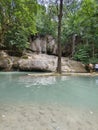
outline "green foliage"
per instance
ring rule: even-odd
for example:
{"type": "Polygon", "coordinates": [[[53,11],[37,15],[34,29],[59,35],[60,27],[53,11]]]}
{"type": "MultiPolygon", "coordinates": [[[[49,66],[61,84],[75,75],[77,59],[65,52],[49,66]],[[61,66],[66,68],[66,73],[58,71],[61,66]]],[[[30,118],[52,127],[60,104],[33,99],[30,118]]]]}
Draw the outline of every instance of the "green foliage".
{"type": "Polygon", "coordinates": [[[47,12],[44,6],[41,6],[40,13],[37,14],[37,19],[36,24],[38,33],[44,35],[50,34],[51,35],[54,37],[56,37],[57,25],[57,21],[54,20],[54,16],[55,18],[57,14],[56,15],[55,11],[52,10],[55,10],[55,6],[53,6],[51,7],[50,5],[47,12]]]}
{"type": "Polygon", "coordinates": [[[80,61],[87,64],[90,63],[94,64],[98,62],[98,55],[96,55],[97,53],[96,54],[95,52],[95,57],[91,57],[91,55],[92,49],[90,45],[86,45],[80,44],[81,45],[77,46],[76,51],[74,55],[74,59],[78,61],[80,61]]]}
{"type": "Polygon", "coordinates": [[[93,57],[95,58],[90,58],[89,61],[89,63],[95,64],[98,63],[98,57],[93,57]]]}
{"type": "Polygon", "coordinates": [[[10,46],[13,45],[14,45],[20,49],[21,48],[22,50],[25,46],[27,42],[27,38],[30,33],[35,34],[37,32],[36,27],[36,16],[39,10],[39,5],[38,5],[36,0],[32,1],[33,0],[6,0],[1,0],[0,3],[0,45],[6,43],[5,45],[7,46],[7,42],[10,46]]]}
{"type": "Polygon", "coordinates": [[[88,46],[80,45],[82,46],[78,46],[76,51],[74,55],[74,59],[78,61],[80,61],[84,63],[88,63],[89,61],[89,47],[88,46]]]}
{"type": "Polygon", "coordinates": [[[23,51],[28,45],[27,40],[28,42],[27,36],[23,30],[18,30],[20,29],[16,30],[16,28],[12,28],[11,30],[7,32],[5,39],[5,46],[10,49],[13,48],[11,49],[16,49],[20,51],[23,51]]]}
{"type": "Polygon", "coordinates": [[[79,45],[79,43],[75,44],[76,51],[75,54],[75,59],[86,62],[85,61],[87,56],[87,61],[88,59],[88,54],[90,58],[91,57],[95,57],[96,53],[98,53],[97,40],[98,42],[98,2],[95,1],[97,0],[83,0],[79,2],[75,1],[73,1],[72,4],[67,7],[66,8],[65,12],[67,12],[65,18],[63,18],[63,31],[62,35],[63,39],[63,43],[69,42],[73,43],[72,40],[72,36],[75,34],[77,34],[77,38],[78,36],[81,40],[83,45],[88,41],[88,44],[91,49],[88,52],[86,49],[82,48],[82,50],[81,51],[81,46],[77,51],[77,45],[79,45]],[[93,43],[93,47],[92,45],[93,43]]]}
{"type": "MultiPolygon", "coordinates": [[[[44,4],[41,5],[37,3],[37,0],[0,0],[0,47],[2,44],[6,46],[4,47],[15,48],[21,50],[25,49],[28,45],[28,38],[30,34],[34,34],[38,33],[44,35],[49,34],[56,38],[57,37],[57,33],[58,15],[57,4],[55,4],[55,1],[51,1],[48,7],[46,8],[44,4]]],[[[98,4],[97,0],[80,0],[82,1],[76,0],[70,0],[69,5],[66,1],[63,6],[62,29],[62,36],[61,38],[63,45],[67,43],[72,43],[72,36],[76,33],[78,38],[79,36],[81,40],[83,45],[81,46],[76,46],[80,44],[79,43],[75,44],[75,49],[76,47],[74,58],[77,60],[85,62],[89,60],[90,58],[93,62],[94,59],[92,59],[92,54],[96,59],[98,51],[98,43],[97,45],[98,39],[98,4]],[[86,41],[88,41],[88,46],[90,47],[86,47],[86,41]],[[94,45],[92,48],[92,44],[94,45]]]]}

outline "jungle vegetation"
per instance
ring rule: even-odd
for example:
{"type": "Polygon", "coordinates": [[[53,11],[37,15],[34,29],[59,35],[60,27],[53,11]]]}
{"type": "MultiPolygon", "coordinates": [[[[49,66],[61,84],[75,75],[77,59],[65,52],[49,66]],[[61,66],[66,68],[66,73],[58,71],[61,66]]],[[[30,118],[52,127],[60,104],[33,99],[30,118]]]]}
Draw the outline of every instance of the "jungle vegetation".
{"type": "Polygon", "coordinates": [[[98,1],[96,0],[37,0],[0,0],[0,49],[4,49],[17,50],[22,51],[27,48],[29,44],[28,45],[30,35],[40,34],[43,35],[48,35],[46,34],[52,35],[56,40],[58,37],[58,30],[59,30],[60,30],[60,40],[57,41],[60,42],[61,47],[63,47],[69,45],[71,46],[71,51],[65,54],[64,56],[68,56],[78,61],[80,61],[84,63],[90,63],[88,62],[94,63],[98,62],[98,9],[98,1]],[[63,6],[61,14],[61,24],[59,29],[58,29],[59,17],[60,13],[60,2],[62,1],[63,6]]]}

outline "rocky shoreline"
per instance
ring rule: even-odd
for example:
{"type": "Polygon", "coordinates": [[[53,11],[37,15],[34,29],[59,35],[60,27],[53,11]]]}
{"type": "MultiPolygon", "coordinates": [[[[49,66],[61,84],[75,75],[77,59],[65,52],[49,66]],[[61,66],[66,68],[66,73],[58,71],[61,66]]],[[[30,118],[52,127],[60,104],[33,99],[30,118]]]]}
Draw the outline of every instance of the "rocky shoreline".
{"type": "MultiPolygon", "coordinates": [[[[44,54],[27,53],[26,53],[22,56],[21,57],[9,56],[6,52],[2,51],[0,51],[0,70],[3,71],[16,71],[14,70],[23,71],[36,71],[41,72],[39,71],[46,72],[56,72],[57,64],[57,56],[50,55],[44,54]]],[[[84,65],[80,62],[75,61],[70,59],[66,57],[62,57],[62,72],[65,73],[63,72],[74,73],[86,73],[85,65],[84,65]]]]}
{"type": "Polygon", "coordinates": [[[68,72],[70,73],[67,72],[65,73],[60,74],[56,73],[38,73],[34,74],[36,73],[32,74],[34,73],[31,74],[31,73],[27,75],[30,76],[35,77],[46,76],[44,77],[49,76],[98,76],[98,73],[95,72],[91,73],[72,73],[68,72]]]}

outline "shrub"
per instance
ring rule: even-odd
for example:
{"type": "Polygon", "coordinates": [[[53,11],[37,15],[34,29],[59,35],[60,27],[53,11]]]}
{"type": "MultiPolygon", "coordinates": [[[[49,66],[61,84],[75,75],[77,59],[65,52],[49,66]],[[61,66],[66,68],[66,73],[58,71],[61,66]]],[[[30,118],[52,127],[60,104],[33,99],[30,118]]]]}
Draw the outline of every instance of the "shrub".
{"type": "Polygon", "coordinates": [[[84,63],[88,63],[89,61],[89,46],[85,45],[86,46],[83,45],[79,45],[81,46],[77,46],[76,51],[74,55],[74,59],[78,61],[80,61],[84,63]]]}

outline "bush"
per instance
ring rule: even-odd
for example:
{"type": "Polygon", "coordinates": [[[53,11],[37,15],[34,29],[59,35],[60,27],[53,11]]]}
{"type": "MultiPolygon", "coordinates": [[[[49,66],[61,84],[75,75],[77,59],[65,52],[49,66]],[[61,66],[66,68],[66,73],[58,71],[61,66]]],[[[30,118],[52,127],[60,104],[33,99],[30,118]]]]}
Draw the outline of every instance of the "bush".
{"type": "Polygon", "coordinates": [[[96,57],[92,58],[90,58],[89,61],[89,63],[95,64],[98,63],[98,58],[96,57]]]}
{"type": "Polygon", "coordinates": [[[74,59],[78,61],[80,61],[84,63],[88,63],[89,61],[89,46],[85,45],[86,46],[83,45],[79,45],[81,46],[77,46],[76,51],[74,55],[74,59]]]}
{"type": "Polygon", "coordinates": [[[28,41],[27,37],[23,30],[18,30],[20,29],[16,30],[15,28],[12,28],[11,30],[7,32],[5,40],[5,45],[7,48],[19,51],[23,51],[28,45],[27,41],[28,41]]]}

